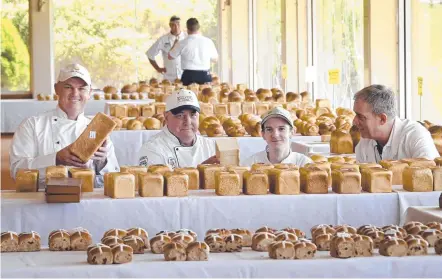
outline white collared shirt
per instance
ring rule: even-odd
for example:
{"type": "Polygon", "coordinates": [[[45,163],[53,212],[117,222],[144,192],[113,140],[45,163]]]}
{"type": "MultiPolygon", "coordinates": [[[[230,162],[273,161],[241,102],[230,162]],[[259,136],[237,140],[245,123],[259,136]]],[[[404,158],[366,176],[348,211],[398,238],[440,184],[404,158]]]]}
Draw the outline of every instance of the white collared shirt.
{"type": "MultiPolygon", "coordinates": [[[[164,68],[166,68],[166,73],[163,74],[164,78],[173,81],[177,78],[180,79],[182,74],[181,61],[179,57],[173,60],[168,60],[168,54],[172,47],[176,39],[176,36],[169,33],[162,36],[150,47],[146,53],[147,57],[151,60],[155,60],[155,57],[161,52],[162,55],[164,68]]],[[[181,32],[178,36],[179,41],[181,41],[187,37],[187,33],[181,32]]]]}
{"type": "Polygon", "coordinates": [[[357,161],[361,163],[368,163],[379,162],[382,160],[398,160],[408,158],[424,158],[432,160],[439,156],[433,140],[428,130],[420,124],[415,121],[409,120],[402,120],[396,117],[394,121],[393,128],[387,143],[383,148],[382,155],[380,155],[376,147],[377,143],[375,140],[361,138],[361,139],[355,150],[357,161]]]}
{"type": "Polygon", "coordinates": [[[216,49],[215,45],[212,40],[199,34],[192,34],[185,39],[179,42],[171,52],[169,53],[172,58],[176,59],[181,57],[181,64],[183,70],[188,70],[209,71],[211,67],[211,59],[218,59],[218,53],[216,49]]]}
{"type": "MultiPolygon", "coordinates": [[[[83,113],[78,116],[77,120],[69,120],[66,113],[57,106],[56,109],[43,113],[37,116],[28,118],[21,123],[14,135],[9,153],[10,161],[11,176],[15,179],[16,172],[20,169],[39,169],[40,185],[44,185],[45,177],[45,168],[56,165],[56,153],[67,146],[73,143],[80,135],[91,121],[89,118],[85,117],[83,113]]],[[[113,143],[108,138],[108,144],[109,152],[106,165],[96,177],[96,187],[101,186],[103,181],[102,175],[107,172],[119,172],[119,166],[115,155],[113,143]]],[[[92,159],[87,163],[87,167],[94,169],[92,159]]]]}
{"type": "MultiPolygon", "coordinates": [[[[302,167],[306,164],[314,162],[308,157],[302,154],[296,152],[290,151],[290,154],[283,160],[279,163],[286,164],[294,164],[300,167],[302,167]]],[[[250,167],[254,164],[256,163],[260,163],[271,164],[271,163],[268,158],[268,154],[266,150],[256,153],[245,160],[241,165],[244,166],[250,167]]]]}
{"type": "Polygon", "coordinates": [[[166,125],[159,133],[149,139],[149,141],[143,144],[139,152],[139,165],[144,166],[149,166],[155,164],[161,164],[168,165],[171,169],[187,167],[195,167],[211,157],[215,155],[215,141],[196,134],[196,140],[193,146],[188,147],[182,146],[177,138],[168,130],[166,125]]]}

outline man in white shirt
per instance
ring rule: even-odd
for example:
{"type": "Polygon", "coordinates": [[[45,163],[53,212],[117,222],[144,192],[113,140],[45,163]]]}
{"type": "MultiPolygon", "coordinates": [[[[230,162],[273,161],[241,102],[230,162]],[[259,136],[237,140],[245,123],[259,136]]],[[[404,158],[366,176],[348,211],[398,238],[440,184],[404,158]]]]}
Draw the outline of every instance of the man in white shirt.
{"type": "Polygon", "coordinates": [[[164,35],[159,38],[149,49],[146,53],[150,63],[155,69],[158,73],[163,74],[164,79],[170,80],[172,82],[176,79],[181,79],[182,71],[180,58],[172,60],[168,60],[168,54],[172,47],[175,43],[182,40],[187,37],[186,33],[181,31],[180,24],[180,18],[176,16],[172,16],[169,23],[170,33],[164,35]],[[159,67],[155,59],[155,57],[161,52],[163,59],[163,63],[164,67],[159,67]]]}
{"type": "Polygon", "coordinates": [[[415,121],[407,120],[402,120],[396,116],[396,97],[390,89],[382,85],[371,85],[361,90],[354,95],[354,110],[356,114],[353,122],[358,128],[361,134],[361,139],[355,150],[357,161],[361,163],[368,163],[379,162],[382,160],[398,160],[406,158],[424,158],[432,160],[439,155],[432,138],[429,132],[421,125],[415,121]]]}
{"type": "Polygon", "coordinates": [[[219,162],[215,155],[215,141],[201,136],[197,134],[199,125],[199,117],[200,107],[196,95],[190,90],[181,89],[172,93],[166,100],[166,109],[165,116],[166,126],[157,134],[142,146],[139,152],[139,166],[149,166],[155,164],[160,164],[167,165],[171,168],[195,167],[199,164],[214,164],[219,162]]]}
{"type": "Polygon", "coordinates": [[[70,152],[69,147],[80,135],[91,121],[84,116],[84,108],[91,95],[91,80],[90,75],[86,68],[78,64],[71,64],[60,70],[57,83],[53,86],[58,97],[58,105],[55,109],[27,119],[21,123],[14,135],[9,154],[10,160],[11,175],[14,179],[18,169],[38,169],[40,174],[40,184],[43,184],[45,176],[45,169],[50,166],[59,165],[94,169],[96,173],[96,187],[100,186],[103,181],[102,175],[107,172],[118,172],[119,168],[112,142],[108,138],[88,162],[84,163],[76,156],[70,152]]]}
{"type": "Polygon", "coordinates": [[[186,86],[192,83],[204,84],[212,81],[210,70],[211,66],[211,62],[216,62],[218,58],[218,53],[212,40],[203,36],[198,32],[200,27],[197,19],[191,17],[186,24],[187,25],[188,37],[174,45],[169,53],[168,58],[172,60],[176,59],[180,57],[183,71],[183,74],[181,78],[182,83],[186,86]]]}
{"type": "Polygon", "coordinates": [[[261,123],[263,139],[267,142],[266,150],[257,153],[245,160],[242,164],[244,166],[251,166],[256,163],[277,164],[275,163],[294,164],[301,167],[308,163],[313,163],[313,161],[308,157],[302,154],[291,151],[291,138],[294,134],[293,129],[293,121],[290,112],[280,107],[276,107],[266,113],[261,123]]]}

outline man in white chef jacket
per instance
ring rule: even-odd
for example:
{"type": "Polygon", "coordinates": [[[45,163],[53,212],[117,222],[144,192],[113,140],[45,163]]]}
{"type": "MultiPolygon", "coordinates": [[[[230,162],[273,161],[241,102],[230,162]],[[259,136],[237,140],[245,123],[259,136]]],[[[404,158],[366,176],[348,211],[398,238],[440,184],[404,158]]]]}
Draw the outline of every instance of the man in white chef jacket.
{"type": "Polygon", "coordinates": [[[44,180],[46,167],[57,165],[94,169],[96,173],[96,187],[101,187],[103,179],[102,175],[107,172],[119,172],[119,167],[112,142],[108,138],[88,162],[84,163],[76,156],[69,151],[69,146],[80,136],[91,120],[84,115],[84,108],[91,95],[91,78],[87,69],[78,64],[71,64],[60,70],[57,82],[54,86],[55,92],[58,96],[58,104],[55,109],[27,119],[21,123],[14,135],[9,154],[11,175],[14,179],[18,169],[38,169],[40,173],[40,185],[44,180]]]}
{"type": "Polygon", "coordinates": [[[182,74],[181,63],[180,57],[174,60],[168,60],[168,54],[171,49],[173,45],[187,37],[186,33],[181,31],[180,24],[180,18],[176,16],[172,16],[169,23],[170,32],[162,36],[150,47],[146,53],[150,63],[155,69],[158,73],[163,74],[164,79],[170,80],[172,82],[176,79],[181,79],[182,74]],[[163,59],[163,67],[159,66],[154,58],[161,52],[163,59]]]}
{"type": "Polygon", "coordinates": [[[440,155],[429,132],[420,124],[415,121],[409,120],[402,120],[396,116],[396,97],[390,89],[382,85],[371,85],[361,90],[354,95],[354,110],[356,114],[354,119],[354,123],[358,128],[361,134],[361,139],[355,150],[357,162],[368,163],[379,162],[382,160],[398,160],[406,158],[424,158],[432,160],[440,155]]]}
{"type": "Polygon", "coordinates": [[[172,93],[166,100],[166,109],[165,116],[166,124],[162,131],[157,134],[142,146],[139,152],[139,166],[149,166],[155,164],[160,164],[167,165],[171,168],[195,167],[200,163],[210,164],[219,163],[215,156],[216,153],[214,140],[203,137],[198,134],[200,105],[195,94],[191,90],[182,89],[172,93]]]}

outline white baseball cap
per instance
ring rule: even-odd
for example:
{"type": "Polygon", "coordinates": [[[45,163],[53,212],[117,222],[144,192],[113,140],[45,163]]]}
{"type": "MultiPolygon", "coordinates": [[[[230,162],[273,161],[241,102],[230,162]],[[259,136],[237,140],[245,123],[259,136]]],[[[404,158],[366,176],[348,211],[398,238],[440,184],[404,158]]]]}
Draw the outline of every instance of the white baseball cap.
{"type": "Polygon", "coordinates": [[[65,67],[61,69],[60,70],[59,75],[57,81],[59,82],[63,82],[70,78],[75,77],[81,78],[83,80],[88,84],[86,85],[91,85],[91,78],[89,73],[87,69],[81,65],[79,64],[70,64],[65,67]]]}
{"type": "Polygon", "coordinates": [[[261,123],[262,123],[262,126],[264,126],[265,122],[270,119],[275,117],[284,119],[292,128],[294,127],[292,118],[290,112],[281,107],[274,107],[273,109],[269,111],[265,114],[261,123]]]}
{"type": "Polygon", "coordinates": [[[167,97],[166,102],[166,111],[172,111],[174,114],[178,112],[178,107],[180,110],[187,109],[191,109],[200,112],[200,108],[198,100],[196,95],[193,91],[185,89],[180,89],[180,90],[172,92],[172,94],[167,97]]]}

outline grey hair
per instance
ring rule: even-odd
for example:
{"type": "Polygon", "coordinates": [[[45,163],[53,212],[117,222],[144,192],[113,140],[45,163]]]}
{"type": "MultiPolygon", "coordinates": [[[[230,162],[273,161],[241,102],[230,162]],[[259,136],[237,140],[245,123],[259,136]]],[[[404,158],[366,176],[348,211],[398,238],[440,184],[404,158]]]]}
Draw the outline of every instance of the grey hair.
{"type": "Polygon", "coordinates": [[[396,115],[396,98],[392,90],[384,85],[375,84],[364,88],[356,93],[353,99],[356,101],[361,100],[370,104],[372,108],[372,112],[377,115],[384,113],[390,118],[394,118],[396,115]]]}

